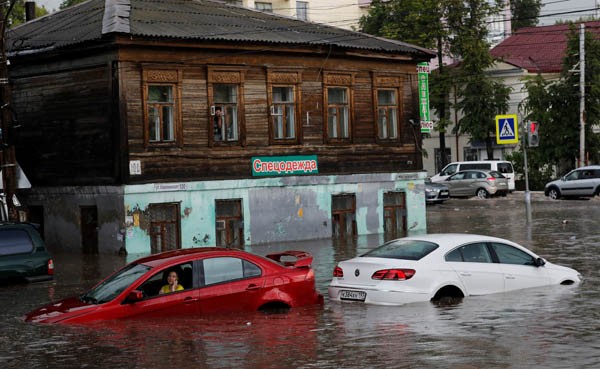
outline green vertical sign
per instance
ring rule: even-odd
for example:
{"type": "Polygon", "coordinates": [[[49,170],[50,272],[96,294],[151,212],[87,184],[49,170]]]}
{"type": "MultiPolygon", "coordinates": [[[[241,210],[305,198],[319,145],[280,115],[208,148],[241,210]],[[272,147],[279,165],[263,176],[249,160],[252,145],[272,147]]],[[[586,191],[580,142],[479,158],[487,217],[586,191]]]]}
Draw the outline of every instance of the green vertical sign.
{"type": "Polygon", "coordinates": [[[431,121],[429,105],[429,99],[428,76],[430,71],[429,66],[427,62],[417,64],[418,80],[419,102],[419,106],[421,129],[421,133],[430,133],[433,129],[433,122],[431,121]]]}

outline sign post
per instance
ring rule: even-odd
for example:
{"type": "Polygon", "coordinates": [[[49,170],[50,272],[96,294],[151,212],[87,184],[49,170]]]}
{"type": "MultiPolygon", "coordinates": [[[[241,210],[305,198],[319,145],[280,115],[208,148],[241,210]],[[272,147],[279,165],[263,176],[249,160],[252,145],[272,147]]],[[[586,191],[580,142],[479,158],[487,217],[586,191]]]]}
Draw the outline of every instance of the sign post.
{"type": "Polygon", "coordinates": [[[429,97],[428,76],[430,72],[429,66],[427,62],[417,64],[418,80],[419,102],[419,106],[421,129],[421,133],[430,133],[433,129],[433,122],[431,121],[429,105],[429,97]]]}

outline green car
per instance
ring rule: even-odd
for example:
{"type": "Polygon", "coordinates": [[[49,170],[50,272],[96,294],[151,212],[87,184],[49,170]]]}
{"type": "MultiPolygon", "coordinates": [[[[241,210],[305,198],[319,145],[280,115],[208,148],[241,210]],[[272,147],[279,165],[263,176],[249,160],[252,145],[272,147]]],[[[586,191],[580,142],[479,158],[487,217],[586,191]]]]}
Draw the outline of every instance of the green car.
{"type": "Polygon", "coordinates": [[[39,234],[33,225],[25,223],[0,223],[0,281],[25,281],[32,282],[50,280],[53,278],[54,270],[54,264],[51,256],[46,249],[44,242],[39,234]]]}

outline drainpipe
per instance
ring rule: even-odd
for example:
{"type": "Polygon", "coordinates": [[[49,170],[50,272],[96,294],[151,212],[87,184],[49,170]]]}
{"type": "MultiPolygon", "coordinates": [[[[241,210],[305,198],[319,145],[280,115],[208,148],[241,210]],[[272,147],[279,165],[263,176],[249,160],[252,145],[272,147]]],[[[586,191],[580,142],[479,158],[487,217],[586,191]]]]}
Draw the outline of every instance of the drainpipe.
{"type": "Polygon", "coordinates": [[[10,136],[13,132],[13,116],[11,108],[11,89],[9,84],[8,71],[8,61],[5,48],[7,23],[6,22],[11,11],[15,3],[13,1],[7,9],[4,5],[0,7],[0,99],[1,141],[2,159],[0,168],[2,173],[3,189],[6,199],[8,214],[8,220],[14,222],[18,220],[17,206],[20,206],[16,197],[16,167],[15,150],[10,136]]]}

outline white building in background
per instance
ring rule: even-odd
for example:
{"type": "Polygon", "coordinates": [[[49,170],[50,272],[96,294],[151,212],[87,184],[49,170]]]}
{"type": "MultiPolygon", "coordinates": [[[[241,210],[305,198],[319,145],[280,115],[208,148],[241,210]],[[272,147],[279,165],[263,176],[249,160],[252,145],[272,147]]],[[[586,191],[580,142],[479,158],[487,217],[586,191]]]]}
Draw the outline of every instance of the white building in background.
{"type": "MultiPolygon", "coordinates": [[[[302,20],[306,20],[352,30],[359,30],[359,21],[361,17],[368,14],[369,8],[372,0],[307,0],[303,1],[291,0],[265,0],[261,1],[251,0],[222,0],[228,3],[297,18],[302,20]]],[[[510,35],[511,26],[510,19],[510,8],[508,0],[505,9],[488,19],[489,29],[489,40],[492,47],[510,35]]]]}
{"type": "Polygon", "coordinates": [[[352,30],[358,30],[359,19],[368,13],[368,10],[371,0],[315,0],[311,1],[281,0],[260,1],[250,0],[223,0],[226,2],[259,10],[272,12],[276,14],[288,16],[317,23],[321,23],[341,28],[352,30]]]}

